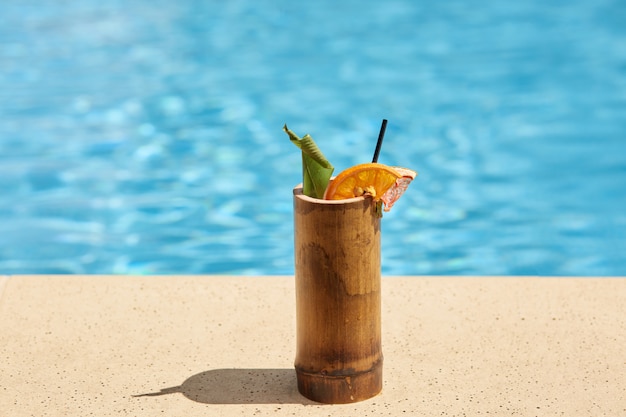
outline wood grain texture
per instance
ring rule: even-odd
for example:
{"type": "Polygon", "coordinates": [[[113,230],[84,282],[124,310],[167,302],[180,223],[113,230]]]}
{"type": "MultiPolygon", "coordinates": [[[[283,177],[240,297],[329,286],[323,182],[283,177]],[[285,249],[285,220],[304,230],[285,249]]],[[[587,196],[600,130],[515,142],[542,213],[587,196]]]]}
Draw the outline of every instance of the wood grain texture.
{"type": "Polygon", "coordinates": [[[380,218],[373,212],[373,204],[370,198],[329,201],[313,199],[302,195],[300,187],[294,190],[294,216],[296,295],[297,343],[295,364],[300,392],[308,398],[325,403],[348,403],[364,400],[378,394],[382,388],[381,297],[380,218]]]}

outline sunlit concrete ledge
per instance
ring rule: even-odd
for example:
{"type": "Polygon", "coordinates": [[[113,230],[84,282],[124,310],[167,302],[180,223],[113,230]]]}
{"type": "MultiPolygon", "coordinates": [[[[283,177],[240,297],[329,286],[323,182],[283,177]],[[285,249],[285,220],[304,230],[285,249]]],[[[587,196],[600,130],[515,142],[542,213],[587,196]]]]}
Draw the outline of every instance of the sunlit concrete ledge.
{"type": "Polygon", "coordinates": [[[360,403],[345,405],[319,405],[302,397],[297,393],[293,363],[295,348],[295,306],[293,277],[160,276],[148,277],[110,276],[0,276],[0,415],[10,417],[33,416],[283,416],[483,416],[626,416],[626,278],[456,277],[383,277],[383,313],[384,389],[379,396],[360,403]]]}

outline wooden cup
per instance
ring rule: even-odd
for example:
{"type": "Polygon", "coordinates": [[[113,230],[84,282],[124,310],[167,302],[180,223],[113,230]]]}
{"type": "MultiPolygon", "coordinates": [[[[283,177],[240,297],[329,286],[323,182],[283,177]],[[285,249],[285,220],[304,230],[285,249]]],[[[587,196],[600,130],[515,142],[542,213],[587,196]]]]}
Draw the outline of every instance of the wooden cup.
{"type": "Polygon", "coordinates": [[[321,200],[303,196],[301,186],[293,190],[294,197],[295,257],[297,343],[295,365],[299,390],[302,395],[317,402],[336,404],[361,401],[377,395],[382,390],[381,297],[380,218],[375,214],[372,199],[367,196],[344,200],[321,200]]]}

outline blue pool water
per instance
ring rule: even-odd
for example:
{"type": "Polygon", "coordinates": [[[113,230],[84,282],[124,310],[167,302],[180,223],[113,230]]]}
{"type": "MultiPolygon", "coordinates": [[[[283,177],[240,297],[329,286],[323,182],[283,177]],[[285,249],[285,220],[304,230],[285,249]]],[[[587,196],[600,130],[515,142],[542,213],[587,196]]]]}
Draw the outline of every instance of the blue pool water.
{"type": "Polygon", "coordinates": [[[390,119],[379,162],[415,168],[421,175],[383,221],[383,274],[626,275],[626,8],[621,0],[523,1],[335,1],[296,2],[284,0],[172,1],[159,0],[46,2],[28,0],[2,2],[0,33],[0,274],[32,273],[233,274],[293,274],[292,187],[300,181],[300,154],[281,130],[284,123],[301,135],[310,132],[337,170],[371,159],[381,119],[390,119]]]}

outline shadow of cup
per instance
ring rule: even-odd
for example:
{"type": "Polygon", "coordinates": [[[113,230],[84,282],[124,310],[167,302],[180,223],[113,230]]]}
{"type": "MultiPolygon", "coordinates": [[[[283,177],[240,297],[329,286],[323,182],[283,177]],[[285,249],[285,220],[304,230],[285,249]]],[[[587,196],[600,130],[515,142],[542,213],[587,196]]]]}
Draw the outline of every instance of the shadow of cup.
{"type": "Polygon", "coordinates": [[[177,393],[181,393],[186,397],[196,402],[208,404],[285,404],[289,403],[306,404],[318,404],[300,395],[297,389],[296,375],[294,369],[215,369],[199,373],[190,377],[179,386],[161,389],[159,392],[135,395],[137,397],[158,396],[177,393]]]}

